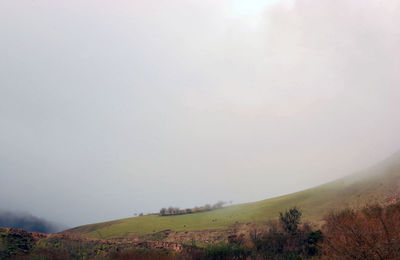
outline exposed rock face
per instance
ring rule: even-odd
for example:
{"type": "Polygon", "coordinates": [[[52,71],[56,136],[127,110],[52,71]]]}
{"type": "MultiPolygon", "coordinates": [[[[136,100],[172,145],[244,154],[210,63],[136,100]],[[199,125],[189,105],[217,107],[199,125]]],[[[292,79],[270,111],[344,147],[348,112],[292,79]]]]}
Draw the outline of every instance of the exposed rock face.
{"type": "Polygon", "coordinates": [[[174,251],[181,254],[185,249],[183,244],[175,242],[155,241],[135,241],[128,239],[89,239],[62,233],[58,234],[46,234],[34,232],[28,232],[23,230],[8,228],[0,228],[0,259],[8,259],[14,257],[23,257],[27,259],[31,254],[42,254],[50,259],[69,259],[78,257],[79,259],[84,258],[93,259],[99,257],[109,257],[122,252],[136,252],[133,250],[146,248],[151,249],[148,254],[165,254],[166,251],[174,251]]]}
{"type": "Polygon", "coordinates": [[[165,239],[164,241],[171,242],[187,242],[194,241],[202,243],[221,242],[226,242],[229,235],[233,234],[233,230],[214,231],[210,230],[212,231],[204,230],[206,231],[171,231],[165,239]]]}
{"type": "Polygon", "coordinates": [[[183,248],[183,245],[179,243],[170,242],[156,241],[146,241],[142,242],[135,243],[138,247],[142,247],[154,249],[167,249],[172,250],[178,252],[182,252],[183,248]]]}
{"type": "Polygon", "coordinates": [[[193,240],[197,243],[203,244],[219,242],[228,242],[234,237],[249,238],[250,231],[254,228],[252,223],[242,223],[240,224],[236,224],[233,228],[225,230],[213,230],[191,231],[178,231],[166,230],[134,239],[135,240],[139,239],[147,241],[150,240],[164,241],[165,242],[191,244],[193,240]]]}

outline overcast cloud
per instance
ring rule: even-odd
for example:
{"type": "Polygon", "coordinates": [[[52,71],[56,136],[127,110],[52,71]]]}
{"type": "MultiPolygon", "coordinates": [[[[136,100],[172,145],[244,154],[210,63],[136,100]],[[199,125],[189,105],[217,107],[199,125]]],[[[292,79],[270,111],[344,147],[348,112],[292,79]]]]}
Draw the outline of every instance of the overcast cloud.
{"type": "Polygon", "coordinates": [[[396,0],[346,0],[252,1],[205,0],[134,1],[76,0],[62,1],[2,0],[0,7],[0,208],[26,212],[71,226],[132,216],[136,212],[153,212],[168,206],[189,207],[222,200],[232,200],[236,203],[259,200],[299,190],[323,183],[370,166],[400,149],[400,2],[396,0]]]}

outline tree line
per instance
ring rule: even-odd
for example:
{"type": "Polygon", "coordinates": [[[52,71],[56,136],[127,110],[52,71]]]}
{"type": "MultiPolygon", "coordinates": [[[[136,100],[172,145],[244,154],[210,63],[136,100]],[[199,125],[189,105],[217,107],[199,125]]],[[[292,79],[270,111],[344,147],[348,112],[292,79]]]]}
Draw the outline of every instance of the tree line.
{"type": "Polygon", "coordinates": [[[181,209],[178,207],[174,207],[164,208],[160,209],[159,214],[161,216],[168,216],[177,215],[190,214],[208,211],[224,208],[222,207],[227,203],[223,201],[218,201],[218,202],[212,205],[211,204],[207,204],[203,206],[197,207],[197,206],[193,208],[181,209]]]}

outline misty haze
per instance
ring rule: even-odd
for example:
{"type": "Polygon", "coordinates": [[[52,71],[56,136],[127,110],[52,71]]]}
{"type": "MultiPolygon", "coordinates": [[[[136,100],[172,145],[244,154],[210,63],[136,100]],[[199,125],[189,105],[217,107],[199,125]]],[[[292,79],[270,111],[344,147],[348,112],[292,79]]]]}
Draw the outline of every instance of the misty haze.
{"type": "Polygon", "coordinates": [[[395,225],[400,218],[400,3],[395,0],[337,0],[230,0],[78,1],[53,1],[3,0],[0,7],[0,259],[30,255],[84,259],[74,251],[85,247],[85,259],[143,259],[153,259],[148,255],[143,256],[132,243],[147,243],[148,248],[159,247],[178,254],[177,259],[285,259],[289,254],[304,258],[351,259],[345,252],[373,259],[398,259],[400,252],[393,251],[400,243],[400,226],[395,225]],[[333,229],[342,225],[356,226],[339,218],[351,213],[360,225],[379,228],[378,219],[391,228],[390,234],[377,229],[370,232],[393,242],[383,245],[366,239],[356,243],[376,246],[377,250],[368,249],[372,255],[348,247],[335,239],[341,235],[333,229]],[[14,235],[30,242],[20,251],[10,250],[14,235]],[[286,239],[278,253],[270,247],[276,237],[271,230],[286,239]],[[49,245],[60,238],[62,253],[49,245]],[[113,245],[111,249],[102,245],[104,239],[113,245]],[[386,217],[364,213],[378,211],[386,217]],[[287,220],[299,218],[295,225],[287,220]],[[296,244],[300,240],[315,244],[296,244]],[[345,214],[333,215],[342,210],[345,214]]]}

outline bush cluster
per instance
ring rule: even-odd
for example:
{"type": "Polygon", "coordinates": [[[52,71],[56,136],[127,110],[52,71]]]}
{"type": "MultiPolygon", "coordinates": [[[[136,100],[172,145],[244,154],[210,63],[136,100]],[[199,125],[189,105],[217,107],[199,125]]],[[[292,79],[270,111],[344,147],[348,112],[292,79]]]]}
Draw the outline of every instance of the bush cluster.
{"type": "Polygon", "coordinates": [[[298,209],[294,207],[281,214],[280,212],[279,222],[269,222],[267,231],[260,231],[255,229],[249,234],[254,246],[253,254],[262,259],[301,259],[313,257],[319,254],[320,248],[318,244],[322,241],[322,232],[319,230],[313,230],[309,225],[305,224],[301,225],[300,223],[302,212],[298,209]]]}
{"type": "Polygon", "coordinates": [[[209,211],[222,208],[226,203],[227,202],[220,201],[212,205],[208,204],[205,205],[200,207],[189,208],[185,209],[181,209],[177,207],[162,208],[159,213],[160,216],[166,216],[179,215],[197,213],[202,212],[209,211]]]}
{"type": "Polygon", "coordinates": [[[332,212],[325,218],[324,237],[325,237],[323,245],[324,251],[324,255],[329,258],[340,259],[400,259],[400,203],[396,203],[385,207],[380,205],[371,205],[359,210],[346,209],[338,212],[332,212]]]}

